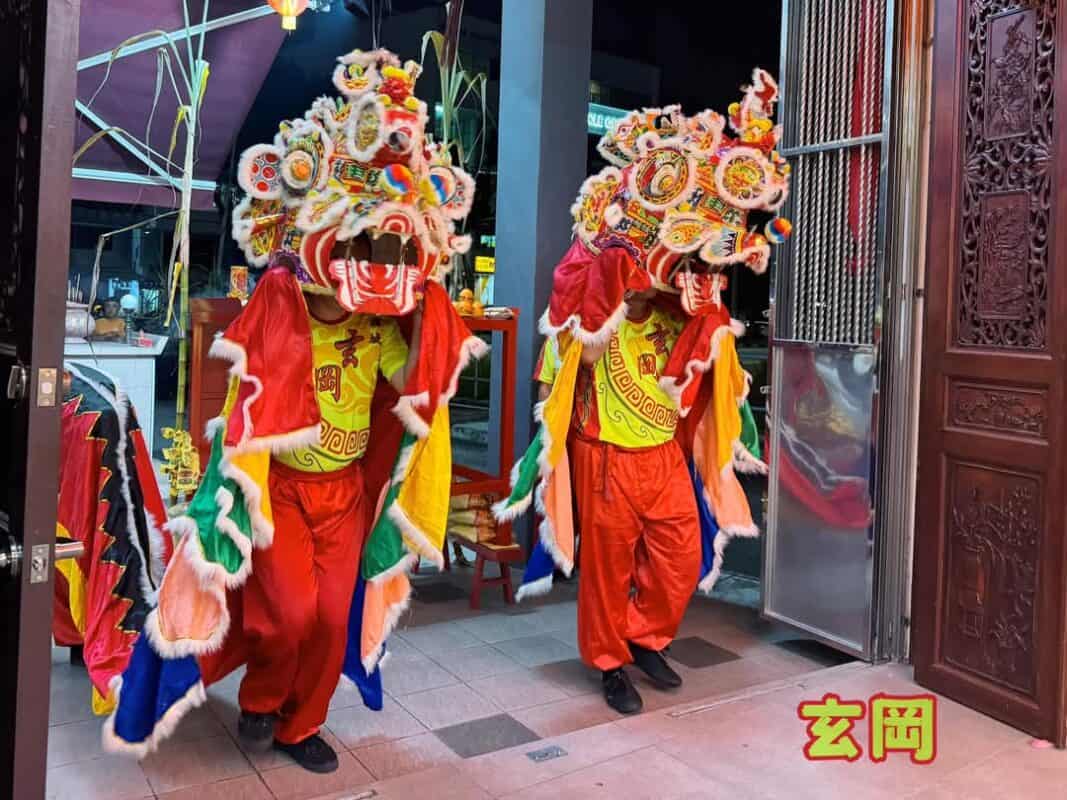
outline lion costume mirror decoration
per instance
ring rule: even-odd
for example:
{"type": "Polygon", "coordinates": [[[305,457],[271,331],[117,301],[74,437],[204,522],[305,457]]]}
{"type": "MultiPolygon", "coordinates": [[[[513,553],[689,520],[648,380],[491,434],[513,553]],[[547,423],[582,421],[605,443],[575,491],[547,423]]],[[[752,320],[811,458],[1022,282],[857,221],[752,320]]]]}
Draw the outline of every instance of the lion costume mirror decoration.
{"type": "Polygon", "coordinates": [[[332,79],[343,98],[320,97],[302,119],[283,122],[273,144],[254,145],[241,155],[237,182],[247,195],[234,211],[233,234],[252,266],[290,262],[305,291],[335,293],[340,304],[351,311],[382,315],[404,315],[413,310],[425,280],[441,281],[450,268],[452,256],[468,252],[471,239],[456,233],[455,223],[468,215],[474,196],[474,180],[452,164],[450,154],[426,134],[427,105],[412,94],[421,67],[411,60],[403,64],[387,50],[369,52],[356,51],[340,58],[332,79]]]}

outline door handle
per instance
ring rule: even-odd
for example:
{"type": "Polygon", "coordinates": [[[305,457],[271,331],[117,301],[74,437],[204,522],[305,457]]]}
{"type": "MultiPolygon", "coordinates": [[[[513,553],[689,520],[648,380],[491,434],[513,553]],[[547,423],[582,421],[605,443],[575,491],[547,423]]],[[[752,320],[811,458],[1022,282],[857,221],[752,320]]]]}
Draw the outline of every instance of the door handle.
{"type": "Polygon", "coordinates": [[[57,543],[55,547],[54,561],[76,558],[80,558],[85,552],[85,546],[84,542],[78,541],[63,543],[57,543]]]}
{"type": "MultiPolygon", "coordinates": [[[[23,558],[23,546],[12,537],[3,537],[7,540],[0,547],[0,574],[6,572],[12,577],[16,577],[20,574],[23,558]]],[[[31,583],[45,582],[50,562],[49,553],[49,545],[39,545],[32,548],[31,561],[31,583]]],[[[84,542],[74,541],[55,545],[54,561],[81,557],[85,552],[84,542]]]]}
{"type": "Polygon", "coordinates": [[[13,577],[17,577],[20,571],[22,559],[22,545],[12,537],[7,536],[0,539],[0,573],[6,573],[13,577]]]}
{"type": "Polygon", "coordinates": [[[7,399],[18,402],[22,400],[26,397],[28,386],[28,370],[20,364],[13,364],[10,370],[7,383],[7,399]]]}

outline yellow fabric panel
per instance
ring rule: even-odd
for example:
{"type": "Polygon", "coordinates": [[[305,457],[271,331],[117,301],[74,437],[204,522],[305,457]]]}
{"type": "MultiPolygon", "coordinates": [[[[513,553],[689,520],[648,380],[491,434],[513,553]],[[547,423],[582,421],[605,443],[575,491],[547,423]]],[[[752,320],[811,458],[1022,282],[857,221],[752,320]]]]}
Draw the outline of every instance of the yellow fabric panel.
{"type": "Polygon", "coordinates": [[[232,411],[236,404],[241,382],[240,378],[236,376],[230,376],[226,398],[222,409],[221,416],[228,419],[232,411]]]}
{"type": "Polygon", "coordinates": [[[447,405],[436,410],[427,436],[414,444],[406,475],[397,497],[396,503],[407,519],[427,541],[414,543],[406,534],[405,538],[411,549],[429,556],[436,554],[438,558],[443,545],[450,507],[452,465],[449,412],[447,405]]]}
{"type": "MultiPolygon", "coordinates": [[[[86,627],[86,578],[79,566],[76,559],[63,559],[56,561],[55,565],[57,570],[64,575],[69,587],[68,603],[72,620],[79,633],[84,634],[86,627]]],[[[61,524],[57,522],[57,537],[63,539],[72,539],[69,531],[61,524]]]]}
{"type": "Polygon", "coordinates": [[[358,314],[352,314],[336,322],[325,323],[309,315],[312,343],[313,381],[322,418],[321,443],[274,456],[282,463],[295,469],[312,472],[332,472],[343,468],[363,456],[368,442],[371,404],[379,373],[389,378],[405,365],[408,354],[407,346],[394,319],[358,314]]]}
{"type": "Polygon", "coordinates": [[[542,407],[542,425],[549,438],[548,462],[553,468],[566,452],[567,437],[573,409],[575,387],[578,371],[581,364],[582,344],[576,339],[560,337],[559,344],[561,360],[554,375],[551,393],[542,407]]]}
{"type": "Polygon", "coordinates": [[[745,376],[740,364],[735,345],[735,337],[731,334],[726,334],[719,343],[719,351],[713,369],[713,400],[714,424],[716,429],[715,456],[717,469],[722,470],[733,463],[733,445],[740,439],[742,424],[738,403],[743,396],[745,387],[745,376]]]}
{"type": "Polygon", "coordinates": [[[705,495],[719,528],[733,535],[752,535],[756,533],[745,493],[732,468],[732,462],[725,467],[711,461],[722,457],[722,432],[713,402],[708,404],[695,432],[693,447],[694,463],[703,480],[705,495]]]}
{"type": "Polygon", "coordinates": [[[92,710],[95,715],[100,716],[110,715],[115,709],[116,703],[110,692],[107,698],[102,696],[94,685],[92,689],[92,710]]]}
{"type": "Polygon", "coordinates": [[[270,500],[270,494],[268,486],[269,469],[271,454],[269,450],[260,450],[233,455],[231,459],[233,466],[242,471],[251,479],[260,490],[260,512],[267,521],[273,524],[273,517],[270,500]]]}

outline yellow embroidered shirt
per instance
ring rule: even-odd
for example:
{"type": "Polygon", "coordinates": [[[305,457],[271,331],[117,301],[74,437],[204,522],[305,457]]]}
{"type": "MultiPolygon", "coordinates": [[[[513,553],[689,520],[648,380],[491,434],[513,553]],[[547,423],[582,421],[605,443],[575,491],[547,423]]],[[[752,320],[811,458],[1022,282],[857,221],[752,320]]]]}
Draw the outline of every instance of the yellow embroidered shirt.
{"type": "Polygon", "coordinates": [[[324,322],[309,314],[313,359],[313,379],[322,419],[322,430],[319,444],[274,456],[283,464],[299,470],[315,472],[331,472],[347,466],[364,455],[369,437],[370,407],[379,372],[388,379],[406,364],[408,349],[395,320],[389,318],[352,314],[334,322],[324,322]]]}
{"type": "MultiPolygon", "coordinates": [[[[660,445],[673,438],[679,414],[672,400],[659,386],[659,379],[682,327],[681,322],[666,312],[654,308],[646,319],[639,322],[624,320],[610,341],[607,350],[591,369],[584,367],[580,370],[576,386],[572,429],[579,435],[629,448],[639,448],[660,445]]],[[[558,355],[547,341],[543,348],[536,377],[541,383],[553,383],[559,366],[558,355]]]]}

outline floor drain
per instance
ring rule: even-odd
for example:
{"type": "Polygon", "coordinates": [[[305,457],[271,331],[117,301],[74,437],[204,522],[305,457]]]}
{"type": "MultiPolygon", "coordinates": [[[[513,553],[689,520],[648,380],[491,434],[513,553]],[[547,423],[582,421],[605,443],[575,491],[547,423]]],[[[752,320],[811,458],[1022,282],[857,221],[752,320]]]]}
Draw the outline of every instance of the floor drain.
{"type": "Polygon", "coordinates": [[[529,752],[526,754],[529,759],[535,763],[539,763],[568,755],[567,752],[559,746],[550,746],[541,749],[529,752]]]}

